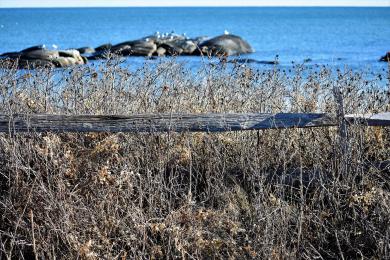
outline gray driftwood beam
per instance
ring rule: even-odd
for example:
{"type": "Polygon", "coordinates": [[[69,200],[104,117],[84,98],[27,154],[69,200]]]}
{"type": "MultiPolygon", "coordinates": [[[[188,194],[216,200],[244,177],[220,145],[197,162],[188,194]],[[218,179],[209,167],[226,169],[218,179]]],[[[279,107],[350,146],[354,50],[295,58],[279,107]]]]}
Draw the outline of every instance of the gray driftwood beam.
{"type": "MultiPolygon", "coordinates": [[[[243,114],[235,113],[209,113],[207,114],[145,114],[124,116],[114,115],[56,115],[42,114],[20,115],[0,115],[0,132],[10,133],[23,132],[188,132],[218,132],[269,129],[277,129],[314,127],[335,126],[338,124],[337,119],[334,115],[322,113],[280,113],[276,114],[254,113],[247,113],[243,114]]],[[[386,113],[382,117],[374,118],[370,118],[364,115],[352,116],[346,117],[347,121],[368,125],[390,125],[390,113],[386,113]]]]}

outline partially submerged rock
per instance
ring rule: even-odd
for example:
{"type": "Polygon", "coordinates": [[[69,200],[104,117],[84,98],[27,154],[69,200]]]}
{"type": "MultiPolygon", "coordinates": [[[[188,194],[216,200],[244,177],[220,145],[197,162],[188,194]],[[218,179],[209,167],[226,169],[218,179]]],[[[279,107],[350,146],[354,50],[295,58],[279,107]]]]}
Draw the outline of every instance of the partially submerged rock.
{"type": "Polygon", "coordinates": [[[27,52],[21,52],[20,55],[20,59],[33,60],[49,60],[54,59],[59,57],[59,52],[45,49],[38,49],[40,50],[35,50],[27,52]]]}
{"type": "Polygon", "coordinates": [[[128,41],[113,45],[109,43],[101,45],[95,48],[89,47],[84,47],[72,50],[48,50],[44,45],[34,46],[18,52],[11,52],[0,55],[0,58],[5,58],[17,62],[18,68],[23,68],[41,66],[46,66],[65,67],[87,63],[87,58],[80,54],[86,54],[88,58],[92,60],[101,59],[108,59],[114,56],[143,56],[147,57],[168,55],[172,56],[181,55],[222,55],[227,56],[244,54],[254,52],[249,44],[239,36],[224,34],[211,39],[205,36],[190,38],[186,36],[173,33],[162,34],[158,33],[136,40],[128,41]]]}
{"type": "Polygon", "coordinates": [[[161,56],[168,55],[172,56],[181,55],[237,55],[254,52],[249,44],[239,36],[231,35],[223,35],[213,38],[202,36],[190,39],[184,35],[179,35],[174,33],[164,34],[156,33],[155,35],[151,35],[137,40],[123,42],[115,45],[105,44],[95,48],[96,51],[89,59],[105,59],[109,58],[111,54],[122,56],[161,56]]]}
{"type": "Polygon", "coordinates": [[[255,52],[254,51],[251,46],[244,40],[240,37],[235,35],[224,34],[226,35],[221,35],[205,41],[199,44],[200,51],[204,54],[209,55],[223,55],[228,56],[244,54],[255,52]]]}
{"type": "Polygon", "coordinates": [[[152,56],[157,50],[157,45],[151,40],[139,39],[141,40],[129,41],[123,42],[115,45],[107,44],[95,48],[96,52],[89,58],[92,59],[105,59],[110,58],[112,54],[120,56],[152,56]]]}
{"type": "Polygon", "coordinates": [[[158,48],[162,48],[165,49],[167,55],[192,55],[193,53],[197,48],[198,42],[197,42],[182,35],[172,33],[165,36],[160,36],[158,37],[154,40],[158,47],[158,48]]]}
{"type": "Polygon", "coordinates": [[[138,40],[130,42],[131,50],[130,54],[136,56],[152,56],[153,53],[157,50],[157,46],[154,42],[153,40],[138,40]]]}
{"type": "Polygon", "coordinates": [[[380,61],[386,62],[390,62],[390,52],[387,52],[385,55],[380,58],[380,61]]]}
{"type": "Polygon", "coordinates": [[[49,50],[44,47],[46,46],[36,46],[17,52],[9,53],[5,53],[0,56],[3,58],[9,59],[16,64],[18,68],[24,68],[47,67],[67,67],[81,64],[85,64],[87,61],[86,57],[81,56],[79,50],[59,50],[61,51],[53,50],[49,50]]]}
{"type": "Polygon", "coordinates": [[[166,50],[166,54],[171,55],[192,55],[195,50],[197,49],[197,45],[193,42],[189,40],[179,40],[181,41],[170,42],[164,43],[160,45],[159,44],[159,48],[162,48],[166,50]]]}

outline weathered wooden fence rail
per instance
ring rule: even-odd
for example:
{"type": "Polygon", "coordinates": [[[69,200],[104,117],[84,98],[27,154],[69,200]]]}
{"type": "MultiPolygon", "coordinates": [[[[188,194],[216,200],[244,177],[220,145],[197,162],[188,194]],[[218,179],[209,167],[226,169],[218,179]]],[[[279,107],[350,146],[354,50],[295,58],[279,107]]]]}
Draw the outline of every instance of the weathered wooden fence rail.
{"type": "MultiPolygon", "coordinates": [[[[279,113],[275,114],[257,113],[210,113],[206,114],[145,114],[124,116],[114,115],[60,115],[42,114],[20,115],[0,115],[0,132],[46,132],[50,131],[55,132],[187,132],[215,132],[272,129],[317,127],[334,126],[338,125],[339,121],[335,115],[323,113],[279,113]]],[[[347,122],[357,124],[363,124],[369,126],[390,126],[390,113],[383,113],[372,115],[349,115],[345,117],[347,122]]]]}

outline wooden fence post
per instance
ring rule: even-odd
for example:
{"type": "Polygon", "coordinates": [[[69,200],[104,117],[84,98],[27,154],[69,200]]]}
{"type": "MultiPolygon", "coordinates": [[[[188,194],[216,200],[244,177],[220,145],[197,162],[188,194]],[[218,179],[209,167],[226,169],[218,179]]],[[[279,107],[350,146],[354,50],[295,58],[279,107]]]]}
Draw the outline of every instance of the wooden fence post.
{"type": "Polygon", "coordinates": [[[348,128],[346,119],[345,114],[344,105],[344,101],[341,89],[337,86],[336,85],[333,89],[334,94],[337,105],[337,112],[338,128],[339,138],[340,166],[340,174],[341,174],[345,175],[348,171],[349,148],[348,133],[348,128]]]}

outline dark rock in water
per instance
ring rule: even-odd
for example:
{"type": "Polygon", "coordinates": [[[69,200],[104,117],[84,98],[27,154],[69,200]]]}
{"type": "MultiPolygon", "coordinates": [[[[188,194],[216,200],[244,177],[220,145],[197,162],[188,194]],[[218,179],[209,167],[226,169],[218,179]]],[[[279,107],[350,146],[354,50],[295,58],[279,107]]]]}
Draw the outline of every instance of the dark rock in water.
{"type": "Polygon", "coordinates": [[[131,55],[131,47],[130,45],[125,43],[120,43],[122,44],[113,45],[110,50],[110,52],[116,55],[125,56],[131,55]]]}
{"type": "Polygon", "coordinates": [[[164,43],[158,46],[158,50],[159,49],[161,48],[165,50],[165,53],[163,54],[173,55],[173,56],[182,54],[183,50],[183,49],[179,47],[179,46],[174,43],[164,43]]]}
{"type": "Polygon", "coordinates": [[[312,59],[310,58],[306,58],[305,60],[304,58],[304,63],[312,62],[312,59]]]}
{"type": "Polygon", "coordinates": [[[253,51],[252,47],[244,40],[240,36],[225,34],[227,35],[222,35],[202,42],[199,46],[202,54],[211,55],[225,55],[229,56],[234,55],[238,55],[248,53],[252,53],[253,51]]]}
{"type": "Polygon", "coordinates": [[[168,55],[192,55],[193,53],[197,48],[197,43],[192,40],[186,38],[186,37],[179,35],[170,35],[172,36],[161,37],[156,39],[155,42],[159,48],[160,47],[165,48],[167,56],[168,55]]]}
{"type": "Polygon", "coordinates": [[[182,54],[189,55],[193,54],[196,49],[197,51],[198,45],[196,43],[190,40],[182,40],[184,41],[179,41],[176,43],[178,47],[182,50],[182,54]]]}
{"type": "MultiPolygon", "coordinates": [[[[19,64],[41,64],[47,65],[47,61],[57,67],[65,67],[80,64],[85,64],[88,59],[80,54],[86,54],[89,60],[104,59],[108,59],[115,55],[122,56],[144,56],[149,57],[153,56],[176,55],[236,55],[253,52],[253,50],[248,43],[238,36],[225,34],[211,39],[205,36],[198,37],[190,39],[184,34],[180,35],[173,32],[160,34],[158,33],[136,40],[128,41],[113,45],[109,43],[101,45],[95,48],[88,47],[84,47],[73,50],[59,51],[46,49],[44,45],[34,46],[23,50],[19,52],[9,52],[0,55],[0,58],[5,58],[17,61],[20,60],[19,64]]],[[[258,63],[274,64],[274,62],[255,61],[258,63]]]]}
{"type": "Polygon", "coordinates": [[[96,52],[107,51],[111,49],[112,48],[112,44],[108,43],[106,44],[104,44],[97,47],[95,49],[96,52]]]}
{"type": "Polygon", "coordinates": [[[91,54],[96,52],[96,50],[94,48],[90,47],[83,47],[75,49],[77,50],[81,53],[79,54],[91,54]]]}
{"type": "Polygon", "coordinates": [[[385,56],[384,54],[384,56],[380,58],[380,61],[386,62],[390,62],[390,52],[387,52],[385,56]]]}
{"type": "Polygon", "coordinates": [[[120,43],[115,45],[107,44],[97,47],[95,53],[88,58],[94,60],[99,59],[105,59],[109,58],[111,54],[122,56],[151,56],[157,49],[157,45],[151,40],[145,40],[141,39],[141,40],[128,41],[120,43]]]}
{"type": "Polygon", "coordinates": [[[113,45],[109,43],[98,46],[99,47],[94,48],[95,52],[91,54],[88,58],[91,60],[106,59],[107,59],[110,57],[110,53],[113,46],[113,45]]]}
{"type": "Polygon", "coordinates": [[[19,57],[20,57],[21,53],[19,52],[6,52],[8,53],[4,53],[0,54],[0,58],[15,58],[15,59],[19,57]]]}
{"type": "Polygon", "coordinates": [[[273,61],[261,61],[253,59],[247,59],[243,58],[241,59],[234,59],[227,61],[230,63],[237,63],[241,64],[250,63],[261,64],[272,65],[276,65],[280,63],[277,60],[273,61]]]}
{"type": "MultiPolygon", "coordinates": [[[[223,35],[210,39],[205,36],[190,39],[184,35],[175,34],[174,32],[161,34],[157,31],[156,34],[145,37],[138,40],[127,41],[115,45],[105,44],[95,48],[95,52],[87,58],[92,60],[99,59],[106,59],[111,57],[111,54],[122,56],[145,56],[180,55],[201,55],[205,54],[210,55],[236,55],[253,52],[253,50],[248,43],[238,36],[232,35],[223,35]]],[[[80,48],[79,51],[84,52],[85,48],[80,48]]]]}
{"type": "Polygon", "coordinates": [[[118,55],[124,56],[128,56],[132,54],[132,47],[129,45],[125,45],[123,46],[119,47],[121,48],[112,49],[112,52],[118,55]]]}
{"type": "Polygon", "coordinates": [[[28,48],[21,51],[19,52],[29,52],[38,50],[42,50],[46,49],[45,45],[36,45],[38,46],[33,46],[28,48]]]}
{"type": "MultiPolygon", "coordinates": [[[[179,35],[172,32],[168,34],[162,34],[158,33],[136,40],[129,41],[123,42],[109,47],[109,51],[112,53],[123,56],[131,55],[134,56],[149,56],[155,55],[159,56],[166,55],[191,55],[196,48],[197,50],[197,45],[194,41],[189,39],[183,35],[179,35]]],[[[103,58],[105,57],[101,53],[97,53],[93,58],[99,57],[103,58]]]]}
{"type": "Polygon", "coordinates": [[[131,54],[135,56],[152,56],[152,55],[157,49],[157,45],[152,41],[145,41],[139,40],[141,41],[134,41],[131,45],[131,54]]]}
{"type": "Polygon", "coordinates": [[[153,40],[146,40],[140,39],[142,40],[129,41],[118,44],[113,46],[111,50],[114,53],[125,56],[129,55],[138,56],[152,56],[153,53],[157,50],[157,46],[154,42],[153,40]]]}
{"type": "Polygon", "coordinates": [[[178,55],[182,52],[182,49],[181,49],[176,46],[172,44],[166,43],[160,44],[158,48],[163,48],[165,51],[164,55],[165,54],[167,54],[172,56],[173,54],[173,56],[178,55]]]}
{"type": "Polygon", "coordinates": [[[154,40],[158,47],[162,47],[166,50],[166,54],[173,55],[177,55],[182,54],[187,55],[191,55],[193,52],[197,47],[197,42],[193,41],[194,40],[187,38],[184,33],[184,35],[174,34],[176,33],[172,33],[168,34],[158,35],[154,40]]]}
{"type": "Polygon", "coordinates": [[[53,51],[45,49],[37,49],[39,50],[35,50],[27,52],[23,51],[21,54],[20,58],[23,59],[31,60],[35,59],[44,60],[49,60],[60,57],[59,56],[59,52],[57,51],[53,51]]]}
{"type": "Polygon", "coordinates": [[[0,57],[13,58],[18,58],[24,53],[39,52],[43,50],[47,50],[45,49],[45,45],[37,45],[39,46],[35,46],[24,49],[18,52],[10,52],[1,54],[0,57]]]}
{"type": "Polygon", "coordinates": [[[17,63],[18,68],[24,68],[47,67],[66,67],[75,65],[84,64],[87,62],[86,58],[82,57],[78,50],[67,50],[65,51],[49,50],[43,47],[33,47],[21,51],[13,53],[3,54],[3,57],[7,58],[14,62],[14,64],[17,63]]]}

